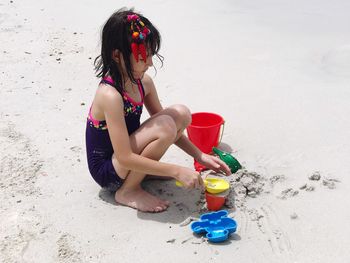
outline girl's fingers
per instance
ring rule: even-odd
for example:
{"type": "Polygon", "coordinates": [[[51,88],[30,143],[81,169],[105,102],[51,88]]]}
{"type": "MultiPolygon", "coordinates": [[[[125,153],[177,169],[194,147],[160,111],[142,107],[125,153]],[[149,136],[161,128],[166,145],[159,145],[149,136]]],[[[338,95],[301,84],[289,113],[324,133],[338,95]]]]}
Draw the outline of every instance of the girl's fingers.
{"type": "Polygon", "coordinates": [[[202,182],[200,174],[198,174],[198,186],[201,186],[202,184],[202,182]]]}
{"type": "Polygon", "coordinates": [[[204,182],[200,174],[199,177],[199,186],[202,188],[204,188],[204,182]]]}
{"type": "Polygon", "coordinates": [[[221,160],[219,160],[222,168],[224,168],[222,170],[226,173],[224,174],[230,175],[231,173],[231,171],[229,167],[226,163],[221,160]]]}
{"type": "Polygon", "coordinates": [[[227,175],[230,175],[231,173],[230,169],[226,163],[221,160],[217,158],[216,157],[217,164],[215,164],[219,166],[218,169],[219,170],[222,172],[223,172],[227,175]]]}
{"type": "Polygon", "coordinates": [[[194,182],[190,182],[187,186],[186,189],[193,189],[194,188],[193,185],[194,187],[194,182]]]}

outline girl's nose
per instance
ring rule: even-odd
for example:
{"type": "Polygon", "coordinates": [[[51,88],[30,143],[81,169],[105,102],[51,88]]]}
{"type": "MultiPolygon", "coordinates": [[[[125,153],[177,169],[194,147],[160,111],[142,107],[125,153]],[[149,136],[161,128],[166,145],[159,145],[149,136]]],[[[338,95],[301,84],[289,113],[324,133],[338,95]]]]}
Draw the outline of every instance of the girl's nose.
{"type": "Polygon", "coordinates": [[[146,62],[147,66],[150,66],[148,67],[153,66],[153,61],[152,56],[148,56],[146,62]]]}

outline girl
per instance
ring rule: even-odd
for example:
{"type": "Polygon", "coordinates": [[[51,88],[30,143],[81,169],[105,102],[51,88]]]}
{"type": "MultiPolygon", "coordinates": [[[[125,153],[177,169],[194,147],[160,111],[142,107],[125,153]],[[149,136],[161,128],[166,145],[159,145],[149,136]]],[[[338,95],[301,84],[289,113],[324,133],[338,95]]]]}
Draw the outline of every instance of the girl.
{"type": "Polygon", "coordinates": [[[184,129],[191,123],[191,114],[187,107],[180,105],[176,105],[163,109],[158,98],[155,86],[151,78],[145,73],[149,67],[153,66],[153,56],[157,56],[162,62],[163,57],[158,54],[161,38],[158,31],[147,18],[130,10],[123,9],[116,12],[107,20],[102,32],[102,39],[101,54],[95,59],[95,67],[97,74],[101,79],[88,115],[86,130],[86,145],[89,170],[93,178],[101,187],[105,187],[111,190],[116,190],[115,197],[116,202],[146,212],[159,212],[164,210],[168,207],[169,203],[154,196],[142,189],[141,184],[147,174],[157,175],[164,178],[169,176],[181,182],[187,188],[203,187],[203,181],[199,173],[191,169],[173,164],[164,163],[159,160],[171,144],[175,144],[203,165],[216,171],[223,171],[230,175],[230,170],[226,164],[216,157],[202,153],[197,147],[193,145],[183,133],[184,129]],[[140,125],[140,117],[144,104],[151,117],[140,125]]]}

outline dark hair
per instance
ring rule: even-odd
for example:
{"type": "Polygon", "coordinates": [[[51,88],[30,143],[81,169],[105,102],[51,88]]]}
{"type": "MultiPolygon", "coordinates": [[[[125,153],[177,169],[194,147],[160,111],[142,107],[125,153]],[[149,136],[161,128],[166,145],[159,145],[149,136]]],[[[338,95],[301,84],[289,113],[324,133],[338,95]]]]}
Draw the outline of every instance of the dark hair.
{"type": "Polygon", "coordinates": [[[117,49],[120,51],[123,56],[127,73],[132,82],[137,83],[132,74],[132,68],[130,60],[131,52],[131,47],[132,33],[130,27],[130,22],[127,21],[127,16],[136,13],[151,32],[146,39],[146,45],[152,55],[156,55],[163,63],[163,57],[158,54],[161,42],[161,37],[159,32],[149,20],[143,16],[133,11],[133,9],[128,9],[122,8],[112,14],[105,24],[102,31],[101,38],[101,54],[95,59],[94,64],[97,77],[105,77],[108,73],[115,82],[115,86],[119,92],[122,92],[124,85],[121,72],[120,72],[117,64],[112,58],[113,51],[117,49]]]}

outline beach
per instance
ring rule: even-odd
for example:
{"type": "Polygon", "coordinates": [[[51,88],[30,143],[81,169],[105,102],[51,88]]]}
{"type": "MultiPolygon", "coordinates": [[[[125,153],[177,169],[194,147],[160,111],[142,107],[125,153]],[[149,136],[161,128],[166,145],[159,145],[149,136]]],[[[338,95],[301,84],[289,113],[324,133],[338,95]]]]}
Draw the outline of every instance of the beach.
{"type": "MultiPolygon", "coordinates": [[[[349,262],[350,208],[350,145],[349,141],[350,121],[350,62],[349,3],[343,0],[333,2],[323,1],[187,1],[98,1],[83,0],[77,1],[8,1],[0,0],[0,32],[1,36],[0,85],[0,188],[0,262],[267,262],[349,262]],[[154,22],[162,36],[161,54],[165,58],[163,67],[155,58],[156,71],[151,68],[148,73],[153,79],[164,107],[180,103],[188,106],[192,112],[215,112],[226,120],[220,147],[239,159],[244,169],[226,178],[231,184],[232,196],[225,208],[238,224],[237,230],[224,243],[212,244],[203,236],[193,235],[189,223],[207,212],[201,190],[189,191],[176,186],[174,180],[165,181],[153,180],[145,182],[144,188],[171,203],[167,211],[160,213],[144,213],[115,203],[112,194],[102,189],[93,180],[88,171],[85,147],[86,118],[99,81],[95,76],[93,63],[100,50],[99,41],[101,28],[108,17],[121,7],[133,7],[154,22]]],[[[173,145],[160,161],[193,167],[193,159],[173,145]]],[[[146,120],[149,116],[145,110],[141,120],[146,120]]]]}

